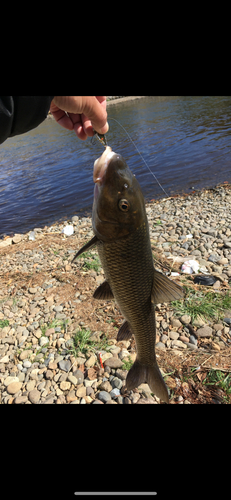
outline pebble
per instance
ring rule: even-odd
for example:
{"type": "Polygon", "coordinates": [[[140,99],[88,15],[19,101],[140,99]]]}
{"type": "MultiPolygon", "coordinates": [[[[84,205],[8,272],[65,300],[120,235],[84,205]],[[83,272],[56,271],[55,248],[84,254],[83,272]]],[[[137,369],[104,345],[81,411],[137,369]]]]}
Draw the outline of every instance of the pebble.
{"type": "Polygon", "coordinates": [[[28,395],[28,398],[31,403],[34,404],[38,402],[40,398],[40,394],[42,394],[36,389],[34,389],[30,391],[28,395]]]}
{"type": "Polygon", "coordinates": [[[51,370],[47,370],[45,373],[45,377],[48,381],[49,380],[53,379],[53,371],[51,370]]]}
{"type": "Polygon", "coordinates": [[[73,375],[68,375],[68,379],[66,379],[74,385],[77,385],[78,381],[76,377],[73,375]]]}
{"type": "Polygon", "coordinates": [[[108,392],[104,391],[100,391],[98,395],[98,399],[104,403],[105,403],[110,400],[111,400],[111,396],[108,392]]]}
{"type": "Polygon", "coordinates": [[[175,318],[171,318],[171,323],[172,327],[178,328],[182,326],[182,324],[179,320],[175,318]]]}
{"type": "Polygon", "coordinates": [[[189,342],[186,342],[186,345],[189,349],[194,350],[198,349],[197,345],[189,342]]]}
{"type": "Polygon", "coordinates": [[[110,393],[111,398],[113,399],[120,395],[120,390],[116,388],[115,388],[111,390],[110,393]]]}
{"type": "Polygon", "coordinates": [[[189,340],[191,344],[197,345],[197,339],[193,336],[195,335],[190,335],[189,340]]]}
{"type": "Polygon", "coordinates": [[[112,389],[113,388],[109,381],[103,381],[98,387],[100,390],[105,391],[109,393],[112,389]]]}
{"type": "Polygon", "coordinates": [[[22,351],[20,355],[19,354],[19,359],[22,361],[29,358],[33,353],[33,351],[29,349],[25,349],[27,350],[22,351]]]}
{"type": "Polygon", "coordinates": [[[183,342],[188,342],[188,337],[183,336],[179,336],[179,340],[183,342]]]}
{"type": "Polygon", "coordinates": [[[187,325],[187,324],[191,323],[191,316],[189,315],[183,315],[182,317],[181,315],[181,319],[180,317],[182,323],[187,325]]]}
{"type": "Polygon", "coordinates": [[[78,388],[76,392],[76,395],[80,398],[84,396],[86,396],[86,388],[85,386],[81,386],[83,387],[78,388]]]}
{"type": "Polygon", "coordinates": [[[73,373],[73,376],[77,379],[77,383],[78,385],[82,383],[83,383],[84,377],[84,376],[83,372],[79,370],[75,370],[73,373]]]}
{"type": "Polygon", "coordinates": [[[91,355],[87,361],[85,362],[85,366],[88,368],[93,367],[95,364],[97,360],[96,356],[95,355],[91,355]]]}
{"type": "MultiPolygon", "coordinates": [[[[175,340],[177,340],[179,337],[179,333],[173,331],[172,330],[169,334],[170,339],[175,340]]],[[[182,326],[181,324],[180,322],[180,326],[182,326]]]]}
{"type": "Polygon", "coordinates": [[[134,404],[157,404],[157,402],[152,398],[141,398],[134,404]]]}
{"type": "Polygon", "coordinates": [[[165,350],[165,344],[162,342],[157,342],[156,345],[157,350],[158,349],[165,350]]]}
{"type": "MultiPolygon", "coordinates": [[[[29,242],[28,235],[15,235],[7,239],[11,252],[1,242],[0,265],[9,276],[9,282],[0,288],[0,320],[7,321],[7,325],[0,329],[0,400],[2,404],[117,404],[157,404],[147,384],[141,384],[138,391],[129,391],[124,396],[123,391],[128,370],[121,369],[125,361],[136,358],[132,340],[117,343],[115,332],[110,346],[101,352],[103,368],[99,364],[98,350],[74,353],[73,337],[77,329],[89,327],[96,318],[92,315],[91,288],[80,281],[88,273],[92,280],[92,289],[104,280],[102,269],[88,271],[79,265],[77,274],[76,267],[71,262],[75,251],[81,244],[71,243],[71,238],[83,239],[84,243],[92,237],[91,218],[74,216],[72,220],[76,234],[62,242],[52,236],[61,235],[61,231],[68,221],[34,231],[35,239],[29,242]],[[46,247],[46,238],[42,240],[44,233],[51,233],[51,244],[46,247]],[[20,282],[20,273],[28,273],[28,289],[24,278],[20,282]]],[[[147,205],[151,239],[166,258],[170,256],[189,259],[191,255],[212,274],[216,272],[216,285],[221,289],[231,276],[231,219],[230,210],[231,194],[229,188],[220,187],[215,190],[187,196],[158,201],[147,205]],[[159,216],[160,224],[155,223],[159,216]]],[[[231,311],[224,311],[225,320],[207,324],[203,318],[197,317],[193,322],[196,338],[186,326],[193,320],[188,314],[176,318],[168,305],[157,305],[157,341],[156,350],[162,349],[161,357],[170,348],[183,357],[187,350],[199,350],[208,345],[218,352],[228,348],[221,338],[230,344],[231,311]]],[[[110,324],[111,302],[98,307],[102,318],[92,330],[95,344],[100,341],[101,328],[112,329],[110,324]]]]}
{"type": "Polygon", "coordinates": [[[62,391],[66,391],[70,389],[71,385],[72,384],[68,381],[62,381],[60,384],[60,388],[62,391]]]}
{"type": "Polygon", "coordinates": [[[66,372],[68,372],[71,366],[71,362],[68,360],[60,360],[58,364],[60,369],[66,372]]]}
{"type": "Polygon", "coordinates": [[[22,404],[27,402],[28,400],[27,396],[19,396],[15,398],[13,402],[15,403],[13,404],[22,404]]]}
{"type": "Polygon", "coordinates": [[[114,377],[111,381],[112,387],[114,388],[121,389],[123,385],[122,380],[117,377],[114,377]]]}
{"type": "Polygon", "coordinates": [[[29,360],[25,360],[23,363],[23,367],[26,368],[30,368],[32,364],[29,360]]]}
{"type": "Polygon", "coordinates": [[[15,382],[19,382],[19,378],[17,377],[12,376],[8,376],[4,381],[4,386],[6,387],[10,384],[15,382]]]}
{"type": "Polygon", "coordinates": [[[31,380],[27,383],[26,388],[26,390],[29,392],[33,390],[35,387],[36,382],[35,380],[31,380]]]}
{"type": "Polygon", "coordinates": [[[12,382],[7,386],[7,390],[8,394],[12,394],[13,395],[20,391],[20,390],[22,386],[22,382],[19,382],[15,381],[17,382],[12,382]]]}
{"type": "Polygon", "coordinates": [[[196,333],[198,337],[211,337],[213,335],[213,331],[211,327],[207,326],[206,326],[202,328],[199,328],[196,333]]]}
{"type": "Polygon", "coordinates": [[[172,343],[172,347],[176,347],[187,348],[187,347],[184,342],[183,342],[180,340],[173,340],[172,343]]]}
{"type": "Polygon", "coordinates": [[[9,361],[9,356],[7,355],[5,356],[4,356],[0,359],[0,363],[8,363],[9,361]]]}
{"type": "Polygon", "coordinates": [[[104,362],[105,367],[106,366],[108,366],[112,368],[120,368],[123,364],[123,363],[120,359],[113,357],[112,357],[108,359],[104,362]]]}
{"type": "Polygon", "coordinates": [[[39,341],[39,345],[42,347],[48,343],[49,343],[49,338],[45,336],[43,337],[41,337],[39,341]]]}
{"type": "Polygon", "coordinates": [[[201,327],[205,325],[205,320],[199,316],[196,316],[198,317],[194,319],[193,324],[194,326],[201,327]]]}

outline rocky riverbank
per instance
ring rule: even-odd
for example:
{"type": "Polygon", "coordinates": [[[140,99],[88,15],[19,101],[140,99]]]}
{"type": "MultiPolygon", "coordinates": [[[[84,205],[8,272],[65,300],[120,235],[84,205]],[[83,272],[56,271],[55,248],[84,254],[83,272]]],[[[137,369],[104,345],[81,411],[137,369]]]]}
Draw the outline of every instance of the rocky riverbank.
{"type": "MultiPolygon", "coordinates": [[[[77,249],[92,237],[91,218],[74,216],[70,221],[55,224],[51,227],[33,228],[34,234],[17,235],[0,241],[0,398],[2,404],[138,404],[143,403],[158,404],[159,400],[151,395],[148,385],[143,384],[133,391],[126,391],[125,382],[127,371],[136,357],[135,340],[116,342],[117,331],[123,319],[115,303],[97,301],[92,298],[93,291],[105,279],[96,251],[88,252],[72,264],[72,259],[77,249]],[[66,237],[62,231],[68,224],[73,225],[74,234],[66,237]]],[[[150,226],[150,233],[156,268],[165,272],[179,272],[171,278],[188,287],[224,294],[228,291],[231,274],[231,186],[224,185],[212,190],[174,198],[164,199],[148,203],[146,207],[150,226]],[[217,278],[212,288],[194,285],[192,277],[181,272],[182,260],[196,260],[202,268],[217,278]]],[[[166,377],[166,381],[171,391],[171,404],[214,402],[211,395],[196,387],[180,379],[179,369],[197,363],[205,367],[214,366],[229,371],[231,350],[231,310],[225,310],[222,318],[206,321],[202,316],[195,320],[188,314],[180,314],[170,305],[162,304],[157,306],[157,350],[158,363],[166,377]]]]}

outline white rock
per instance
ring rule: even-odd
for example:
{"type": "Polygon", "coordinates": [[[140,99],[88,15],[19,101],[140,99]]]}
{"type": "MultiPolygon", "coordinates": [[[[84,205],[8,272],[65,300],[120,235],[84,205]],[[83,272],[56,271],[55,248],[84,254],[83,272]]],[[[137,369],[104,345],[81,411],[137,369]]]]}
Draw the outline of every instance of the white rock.
{"type": "Polygon", "coordinates": [[[36,240],[35,239],[35,232],[33,231],[32,230],[29,234],[29,235],[28,239],[32,241],[36,240]]]}
{"type": "Polygon", "coordinates": [[[106,353],[108,352],[101,354],[101,357],[102,363],[106,360],[114,356],[110,353],[106,353]]]}
{"type": "Polygon", "coordinates": [[[0,363],[8,363],[9,361],[9,356],[7,355],[5,356],[4,357],[0,359],[0,363]]]}
{"type": "Polygon", "coordinates": [[[97,360],[96,356],[95,355],[91,355],[87,361],[86,360],[85,365],[88,369],[89,368],[95,365],[95,364],[97,360]]]}
{"type": "Polygon", "coordinates": [[[68,225],[64,227],[62,231],[63,234],[64,232],[64,235],[69,236],[71,236],[74,232],[74,230],[73,225],[68,225]]]}
{"type": "Polygon", "coordinates": [[[7,387],[10,383],[15,382],[19,382],[19,378],[15,376],[16,377],[12,376],[8,376],[4,381],[4,386],[7,387]]]}
{"type": "Polygon", "coordinates": [[[85,387],[89,387],[92,386],[93,383],[97,382],[97,378],[92,380],[85,379],[84,382],[85,387]]]}
{"type": "Polygon", "coordinates": [[[122,349],[120,353],[119,352],[119,357],[121,360],[124,359],[124,358],[129,356],[131,354],[126,350],[128,349],[122,349]]]}
{"type": "Polygon", "coordinates": [[[32,364],[29,360],[25,360],[23,363],[23,366],[26,368],[30,368],[32,364]]]}
{"type": "Polygon", "coordinates": [[[7,238],[7,239],[0,242],[0,247],[4,247],[8,246],[12,244],[12,238],[7,238]]]}
{"type": "Polygon", "coordinates": [[[45,337],[41,337],[39,341],[39,345],[42,346],[43,346],[48,343],[49,343],[49,338],[44,336],[45,337]]]}
{"type": "Polygon", "coordinates": [[[187,345],[183,342],[179,340],[173,340],[172,343],[173,348],[175,346],[185,348],[187,349],[187,345]]]}

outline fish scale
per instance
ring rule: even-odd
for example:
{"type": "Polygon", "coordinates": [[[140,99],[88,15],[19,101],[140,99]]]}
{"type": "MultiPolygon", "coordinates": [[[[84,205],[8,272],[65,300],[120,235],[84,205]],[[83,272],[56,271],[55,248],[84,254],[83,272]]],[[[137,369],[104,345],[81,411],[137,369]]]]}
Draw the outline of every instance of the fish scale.
{"type": "Polygon", "coordinates": [[[155,310],[154,305],[151,301],[151,293],[153,282],[153,271],[154,271],[151,248],[150,244],[148,223],[147,219],[136,231],[125,238],[120,239],[112,243],[105,243],[99,242],[97,245],[99,255],[105,274],[106,278],[109,283],[115,299],[119,306],[122,313],[129,323],[135,336],[137,348],[137,357],[141,363],[152,365],[155,358],[154,346],[155,346],[155,318],[155,310]]]}

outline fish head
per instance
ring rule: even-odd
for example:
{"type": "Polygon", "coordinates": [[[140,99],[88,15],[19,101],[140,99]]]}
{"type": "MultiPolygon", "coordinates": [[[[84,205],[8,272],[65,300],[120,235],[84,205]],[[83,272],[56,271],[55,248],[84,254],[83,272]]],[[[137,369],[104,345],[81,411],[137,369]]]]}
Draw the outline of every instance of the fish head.
{"type": "Polygon", "coordinates": [[[106,147],[105,151],[99,159],[95,161],[93,179],[95,183],[92,220],[94,233],[100,239],[104,241],[108,241],[120,238],[128,235],[136,230],[146,219],[145,205],[143,195],[139,183],[129,168],[122,156],[113,152],[110,147],[106,147]]]}

